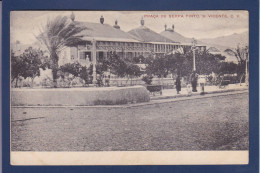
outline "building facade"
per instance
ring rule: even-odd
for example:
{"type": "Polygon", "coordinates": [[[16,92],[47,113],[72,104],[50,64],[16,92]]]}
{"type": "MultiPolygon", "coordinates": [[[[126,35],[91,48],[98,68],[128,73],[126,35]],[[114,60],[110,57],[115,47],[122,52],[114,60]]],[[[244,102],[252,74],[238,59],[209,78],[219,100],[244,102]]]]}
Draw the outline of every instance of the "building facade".
{"type": "MultiPolygon", "coordinates": [[[[62,50],[59,55],[59,66],[67,63],[76,62],[76,61],[83,65],[89,67],[92,63],[95,71],[95,65],[98,61],[108,57],[111,52],[116,52],[116,54],[123,58],[130,59],[141,56],[146,57],[150,56],[154,56],[154,57],[167,54],[175,51],[180,48],[186,48],[191,49],[192,45],[191,43],[187,44],[183,44],[175,41],[153,31],[145,26],[145,21],[141,19],[139,27],[128,32],[125,32],[121,30],[116,19],[115,24],[116,25],[112,26],[105,24],[105,20],[103,16],[100,17],[99,23],[81,22],[75,21],[75,17],[72,12],[71,19],[74,23],[88,28],[77,35],[81,37],[82,42],[74,47],[68,47],[62,50]]],[[[206,46],[198,46],[200,50],[206,49],[206,46]]],[[[94,72],[94,83],[95,81],[95,72],[94,72]]]]}

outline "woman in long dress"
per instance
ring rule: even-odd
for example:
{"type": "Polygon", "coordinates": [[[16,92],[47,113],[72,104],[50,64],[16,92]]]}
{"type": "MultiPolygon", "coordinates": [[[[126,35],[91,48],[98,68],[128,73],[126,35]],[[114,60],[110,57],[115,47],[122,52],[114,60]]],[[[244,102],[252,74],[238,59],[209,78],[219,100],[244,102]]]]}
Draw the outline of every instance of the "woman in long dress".
{"type": "Polygon", "coordinates": [[[181,90],[181,79],[179,75],[178,75],[176,79],[175,86],[176,84],[176,86],[177,93],[178,95],[181,90]]]}

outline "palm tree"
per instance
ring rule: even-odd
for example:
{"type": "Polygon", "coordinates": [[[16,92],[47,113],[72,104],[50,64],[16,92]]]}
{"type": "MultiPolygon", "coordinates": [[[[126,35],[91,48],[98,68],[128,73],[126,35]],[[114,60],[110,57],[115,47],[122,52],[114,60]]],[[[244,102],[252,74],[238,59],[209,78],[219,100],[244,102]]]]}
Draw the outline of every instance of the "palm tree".
{"type": "Polygon", "coordinates": [[[240,77],[240,85],[242,80],[242,79],[245,75],[245,81],[248,86],[248,70],[247,65],[248,67],[249,53],[249,48],[248,46],[242,47],[238,46],[240,45],[238,43],[237,48],[236,48],[232,50],[233,49],[226,49],[225,52],[232,56],[235,56],[237,59],[238,63],[238,67],[240,71],[241,72],[242,72],[241,76],[240,77]],[[244,69],[245,67],[245,71],[243,72],[240,70],[244,69]]]}
{"type": "Polygon", "coordinates": [[[76,35],[86,28],[82,26],[78,25],[71,19],[65,16],[58,16],[52,20],[48,20],[45,26],[42,27],[39,35],[37,38],[39,41],[45,45],[50,55],[50,67],[52,70],[53,83],[54,87],[57,87],[57,81],[58,75],[57,77],[59,56],[58,57],[59,52],[67,46],[72,46],[81,41],[80,37],[76,35]]]}
{"type": "Polygon", "coordinates": [[[226,49],[225,52],[232,56],[235,56],[237,58],[238,62],[238,63],[242,63],[245,62],[246,58],[244,55],[245,51],[249,50],[248,49],[248,47],[246,46],[243,48],[240,47],[238,43],[237,48],[233,49],[226,49]]]}

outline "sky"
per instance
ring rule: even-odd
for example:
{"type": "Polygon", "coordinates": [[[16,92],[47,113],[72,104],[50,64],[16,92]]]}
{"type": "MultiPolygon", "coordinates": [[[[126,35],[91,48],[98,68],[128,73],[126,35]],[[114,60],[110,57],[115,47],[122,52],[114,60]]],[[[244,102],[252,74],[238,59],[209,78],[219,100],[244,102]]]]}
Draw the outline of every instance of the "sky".
{"type": "MultiPolygon", "coordinates": [[[[75,21],[81,21],[99,23],[100,16],[103,15],[105,23],[113,26],[116,19],[122,30],[127,32],[133,29],[139,27],[141,18],[143,18],[145,22],[145,26],[158,33],[163,32],[165,23],[169,29],[174,24],[175,31],[186,37],[199,39],[206,38],[213,38],[239,33],[248,32],[249,28],[248,23],[248,11],[226,10],[224,11],[73,11],[75,17],[75,21]]],[[[11,44],[18,40],[23,44],[32,44],[36,41],[36,37],[39,33],[40,29],[45,25],[48,19],[52,19],[59,15],[71,16],[72,11],[11,11],[11,17],[10,30],[11,44]]]]}

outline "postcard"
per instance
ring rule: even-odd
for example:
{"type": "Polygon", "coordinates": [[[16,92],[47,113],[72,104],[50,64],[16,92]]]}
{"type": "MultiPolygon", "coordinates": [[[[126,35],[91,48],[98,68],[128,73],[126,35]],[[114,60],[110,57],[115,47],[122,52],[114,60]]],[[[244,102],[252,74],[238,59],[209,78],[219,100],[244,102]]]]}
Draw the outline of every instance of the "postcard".
{"type": "Polygon", "coordinates": [[[245,10],[168,11],[28,11],[10,11],[10,123],[11,165],[234,165],[239,164],[245,165],[249,163],[249,33],[249,13],[245,10]]]}

